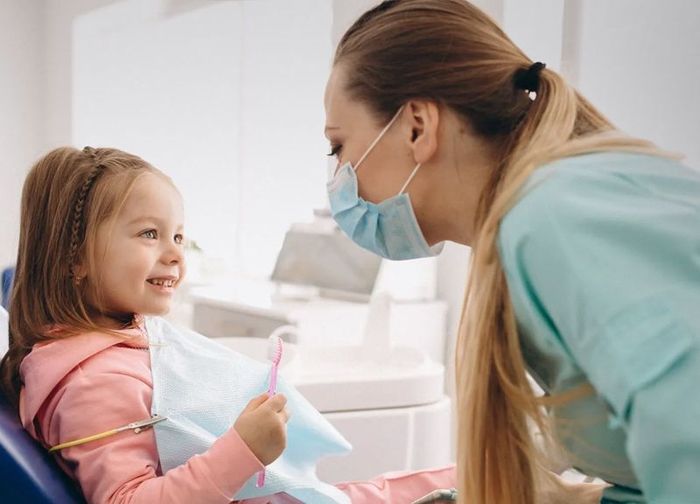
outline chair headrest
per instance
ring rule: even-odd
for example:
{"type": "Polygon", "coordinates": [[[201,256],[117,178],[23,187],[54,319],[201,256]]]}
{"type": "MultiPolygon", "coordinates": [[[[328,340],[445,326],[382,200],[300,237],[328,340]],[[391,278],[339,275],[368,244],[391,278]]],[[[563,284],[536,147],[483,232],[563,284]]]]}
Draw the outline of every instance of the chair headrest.
{"type": "Polygon", "coordinates": [[[8,348],[9,342],[9,330],[8,326],[9,320],[8,314],[4,308],[0,307],[0,356],[3,356],[6,352],[8,348]]]}
{"type": "Polygon", "coordinates": [[[23,428],[15,411],[8,402],[4,395],[0,392],[0,469],[0,493],[3,497],[3,502],[27,502],[73,504],[85,502],[75,482],[69,479],[50,455],[37,443],[33,440],[23,428]]]}

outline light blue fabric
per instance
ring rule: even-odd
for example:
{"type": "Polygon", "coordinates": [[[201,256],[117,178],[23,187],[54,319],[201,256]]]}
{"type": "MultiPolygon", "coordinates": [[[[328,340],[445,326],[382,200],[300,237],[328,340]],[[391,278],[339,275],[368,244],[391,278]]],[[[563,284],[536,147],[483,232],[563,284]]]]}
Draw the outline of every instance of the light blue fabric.
{"type": "Polygon", "coordinates": [[[355,171],[350,163],[346,163],[328,184],[328,190],[331,213],[340,227],[355,243],[368,250],[387,259],[404,260],[434,256],[442,250],[441,246],[431,249],[424,237],[418,223],[408,193],[403,193],[376,204],[366,201],[359,197],[357,179],[355,171]]]}
{"type": "Polygon", "coordinates": [[[700,173],[674,161],[659,157],[622,153],[600,153],[564,159],[541,168],[531,176],[518,203],[504,216],[499,233],[499,249],[517,320],[525,359],[533,376],[548,393],[558,393],[585,382],[591,383],[598,395],[554,410],[560,437],[572,456],[573,464],[587,474],[598,476],[617,485],[605,491],[605,502],[700,503],[700,173]]]}
{"type": "MultiPolygon", "coordinates": [[[[149,338],[153,384],[152,412],[169,418],[154,427],[161,465],[164,472],[183,464],[193,456],[207,450],[215,440],[231,427],[250,399],[266,391],[270,367],[233,351],[195,332],[178,328],[160,318],[146,318],[146,328],[149,338]]],[[[321,482],[315,475],[316,463],[325,456],[347,454],[352,447],[313,406],[280,376],[278,391],[286,396],[291,417],[287,425],[287,446],[281,457],[267,467],[266,482],[263,488],[255,487],[256,478],[252,477],[232,499],[243,499],[285,492],[305,503],[314,504],[349,503],[348,496],[334,486],[321,482]]]]}

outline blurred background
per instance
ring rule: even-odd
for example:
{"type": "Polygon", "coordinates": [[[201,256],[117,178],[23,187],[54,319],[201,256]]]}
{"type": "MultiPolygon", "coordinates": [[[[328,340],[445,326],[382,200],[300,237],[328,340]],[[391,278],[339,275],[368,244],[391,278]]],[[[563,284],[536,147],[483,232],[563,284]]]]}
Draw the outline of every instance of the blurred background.
{"type": "MultiPolygon", "coordinates": [[[[371,346],[411,348],[418,353],[397,355],[396,366],[403,390],[369,378],[339,404],[329,402],[332,378],[300,378],[301,387],[364,453],[369,454],[374,441],[393,446],[360,462],[324,468],[327,479],[361,478],[385,470],[411,468],[446,462],[453,456],[448,419],[453,398],[452,353],[467,274],[469,249],[449,243],[439,259],[379,264],[358,255],[366,282],[351,287],[351,268],[344,275],[330,253],[347,246],[341,242],[321,239],[313,255],[299,245],[299,237],[334,235],[319,209],[326,207],[327,142],[324,137],[323,92],[336,43],[350,24],[377,0],[0,0],[0,269],[14,264],[19,224],[19,199],[24,176],[34,161],[49,149],[63,145],[113,146],[139,155],[171,176],[185,197],[188,236],[197,243],[189,248],[190,280],[172,317],[213,337],[262,337],[276,327],[291,323],[297,330],[287,340],[304,348],[351,346],[371,352],[371,346]],[[351,406],[351,398],[379,384],[385,384],[386,395],[351,406]],[[368,438],[367,423],[351,423],[355,417],[383,419],[373,424],[376,438],[368,438]],[[371,306],[370,295],[380,290],[390,295],[371,306]],[[285,284],[316,289],[282,293],[285,284]],[[400,361],[419,371],[412,375],[400,367],[400,361]],[[429,437],[435,430],[446,433],[437,440],[429,437]],[[386,439],[400,431],[393,444],[386,439]]],[[[531,58],[561,72],[621,129],[686,155],[687,164],[700,168],[700,101],[696,97],[700,75],[700,3],[692,0],[477,0],[531,58]]],[[[363,370],[367,377],[386,364],[375,362],[363,370]]]]}

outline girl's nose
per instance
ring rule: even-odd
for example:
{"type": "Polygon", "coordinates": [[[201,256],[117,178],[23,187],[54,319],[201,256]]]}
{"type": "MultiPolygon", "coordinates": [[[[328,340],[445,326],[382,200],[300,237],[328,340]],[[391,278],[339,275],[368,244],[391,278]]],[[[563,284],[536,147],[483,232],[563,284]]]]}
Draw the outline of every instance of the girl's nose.
{"type": "Polygon", "coordinates": [[[162,256],[162,261],[167,264],[182,264],[184,260],[184,254],[183,245],[171,242],[166,245],[165,251],[164,249],[162,256]]]}

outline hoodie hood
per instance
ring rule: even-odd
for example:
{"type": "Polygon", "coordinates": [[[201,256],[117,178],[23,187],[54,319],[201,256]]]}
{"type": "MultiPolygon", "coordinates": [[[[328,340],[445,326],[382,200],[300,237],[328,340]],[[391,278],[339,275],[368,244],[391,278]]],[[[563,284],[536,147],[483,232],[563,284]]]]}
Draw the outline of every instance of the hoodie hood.
{"type": "Polygon", "coordinates": [[[120,344],[126,344],[132,346],[144,346],[144,342],[138,329],[128,329],[117,332],[123,336],[94,332],[63,338],[35,345],[32,350],[23,360],[20,366],[20,375],[24,386],[20,392],[19,413],[23,426],[35,439],[37,435],[34,425],[34,420],[39,410],[55,388],[69,373],[84,361],[112,346],[120,344]]]}

